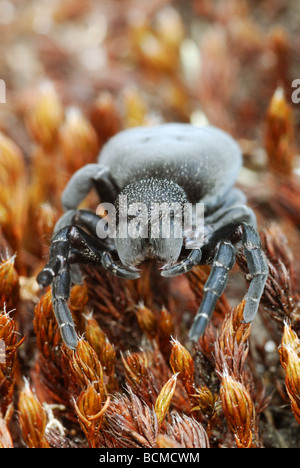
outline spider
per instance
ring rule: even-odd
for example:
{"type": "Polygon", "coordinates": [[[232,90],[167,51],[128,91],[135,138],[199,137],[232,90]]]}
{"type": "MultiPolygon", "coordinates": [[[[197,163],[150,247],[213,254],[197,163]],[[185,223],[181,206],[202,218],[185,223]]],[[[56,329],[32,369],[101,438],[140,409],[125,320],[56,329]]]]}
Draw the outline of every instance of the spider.
{"type": "MultiPolygon", "coordinates": [[[[186,273],[196,265],[211,264],[211,271],[204,288],[204,296],[189,333],[189,339],[196,341],[203,334],[214,310],[217,301],[225,289],[230,271],[234,267],[237,250],[243,249],[249,271],[248,279],[250,283],[245,299],[244,321],[248,323],[253,320],[257,312],[268,274],[268,267],[256,226],[255,214],[246,204],[246,196],[234,186],[242,164],[242,158],[239,146],[227,133],[214,127],[196,127],[189,124],[170,123],[149,127],[139,127],[122,131],[106,143],[101,152],[97,164],[89,164],[78,170],[71,178],[62,194],[62,204],[65,212],[55,226],[50,248],[49,260],[36,279],[41,286],[49,286],[52,282],[52,294],[54,310],[64,342],[70,349],[76,349],[78,339],[73,320],[67,305],[72,283],[80,281],[79,263],[88,263],[102,267],[118,277],[133,280],[141,276],[137,266],[148,258],[162,263],[161,275],[171,277],[186,273]],[[182,228],[180,235],[174,236],[175,227],[183,227],[182,216],[175,210],[170,218],[171,235],[165,237],[161,235],[149,236],[149,230],[143,235],[121,236],[120,216],[116,222],[115,236],[104,236],[105,228],[99,229],[99,222],[103,222],[103,216],[89,210],[77,209],[78,205],[93,188],[97,191],[101,201],[114,207],[117,214],[122,215],[121,197],[126,198],[128,206],[135,206],[140,221],[148,217],[154,203],[180,206],[202,204],[204,217],[203,231],[199,241],[192,248],[188,247],[189,232],[182,228]]],[[[125,221],[133,221],[132,211],[125,214],[125,221]]],[[[163,222],[159,216],[155,229],[163,222]]],[[[190,218],[195,219],[193,213],[190,218]]]]}

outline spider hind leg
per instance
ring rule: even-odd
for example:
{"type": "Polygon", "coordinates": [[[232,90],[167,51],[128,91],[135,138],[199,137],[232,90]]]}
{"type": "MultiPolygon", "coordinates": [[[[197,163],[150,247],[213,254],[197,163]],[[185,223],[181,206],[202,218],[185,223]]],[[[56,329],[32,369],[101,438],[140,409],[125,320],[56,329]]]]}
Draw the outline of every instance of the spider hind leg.
{"type": "Polygon", "coordinates": [[[245,297],[246,301],[244,312],[244,323],[250,323],[254,318],[258,309],[261,297],[263,293],[268,276],[269,271],[266,258],[261,246],[260,236],[255,229],[248,225],[242,225],[242,246],[247,262],[249,273],[247,277],[250,281],[247,293],[245,297]]]}
{"type": "Polygon", "coordinates": [[[199,309],[194,319],[193,324],[189,333],[189,338],[193,341],[197,341],[204,332],[209,321],[213,313],[217,301],[223,293],[227,283],[230,270],[232,269],[235,262],[235,250],[232,244],[228,241],[220,241],[217,247],[209,277],[204,287],[204,297],[199,309]]]}

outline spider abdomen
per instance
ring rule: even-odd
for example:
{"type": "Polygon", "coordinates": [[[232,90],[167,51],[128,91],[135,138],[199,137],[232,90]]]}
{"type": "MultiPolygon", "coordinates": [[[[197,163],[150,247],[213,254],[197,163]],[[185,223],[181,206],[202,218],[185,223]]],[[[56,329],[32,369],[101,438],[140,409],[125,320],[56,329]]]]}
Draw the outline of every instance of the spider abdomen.
{"type": "Polygon", "coordinates": [[[242,164],[242,158],[240,149],[236,142],[226,133],[219,129],[212,127],[196,127],[188,124],[171,123],[150,127],[138,127],[120,132],[105,145],[99,156],[99,164],[109,167],[114,184],[121,190],[132,182],[148,178],[167,179],[177,184],[184,189],[190,202],[195,203],[201,199],[207,206],[216,204],[231,189],[235,182],[242,164]]]}

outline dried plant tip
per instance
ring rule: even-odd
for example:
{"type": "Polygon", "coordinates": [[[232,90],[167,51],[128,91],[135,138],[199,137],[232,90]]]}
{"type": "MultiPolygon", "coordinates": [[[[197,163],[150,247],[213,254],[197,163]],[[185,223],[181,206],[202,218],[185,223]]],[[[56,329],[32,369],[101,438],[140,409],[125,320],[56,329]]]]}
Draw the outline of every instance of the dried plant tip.
{"type": "Polygon", "coordinates": [[[109,376],[113,374],[114,370],[114,366],[116,354],[114,347],[106,337],[106,339],[104,345],[101,350],[101,353],[99,354],[99,358],[103,368],[105,374],[109,376]]]}
{"type": "Polygon", "coordinates": [[[69,308],[71,312],[76,325],[81,329],[83,319],[83,315],[86,311],[86,307],[88,303],[89,299],[88,290],[85,282],[82,284],[76,284],[72,287],[70,295],[69,304],[69,308]]]}
{"type": "Polygon", "coordinates": [[[178,374],[174,374],[163,387],[155,402],[155,411],[158,420],[159,426],[161,426],[169,410],[170,404],[175,391],[176,386],[177,382],[178,374]]]}
{"type": "Polygon", "coordinates": [[[150,406],[154,405],[159,392],[156,377],[152,371],[151,366],[153,357],[155,362],[155,356],[154,356],[143,351],[139,353],[126,353],[126,357],[121,354],[122,361],[126,372],[126,381],[128,385],[144,402],[150,406]],[[151,364],[148,362],[148,358],[151,362],[151,364]]]}
{"type": "Polygon", "coordinates": [[[255,418],[256,418],[254,405],[250,395],[243,384],[232,377],[226,371],[223,375],[221,384],[220,393],[221,402],[225,417],[234,435],[238,448],[250,448],[255,446],[255,436],[257,430],[255,418]]]}
{"type": "Polygon", "coordinates": [[[146,353],[142,352],[143,353],[127,353],[126,358],[121,354],[121,358],[126,371],[126,375],[128,382],[132,385],[139,385],[147,376],[148,361],[146,353]]]}
{"type": "Polygon", "coordinates": [[[39,301],[35,308],[34,325],[34,330],[36,337],[37,347],[39,351],[36,357],[35,367],[32,373],[32,378],[36,393],[41,402],[56,403],[65,405],[68,411],[72,411],[68,386],[66,384],[69,378],[69,363],[65,369],[63,366],[64,362],[62,359],[62,340],[59,327],[53,311],[52,300],[51,287],[49,287],[39,301]]]}
{"type": "Polygon", "coordinates": [[[138,126],[143,125],[147,122],[147,106],[143,98],[139,92],[135,87],[128,87],[123,90],[122,97],[123,101],[125,110],[124,112],[125,116],[124,121],[124,126],[125,128],[138,126]]]}
{"type": "MultiPolygon", "coordinates": [[[[281,230],[279,226],[274,225],[262,232],[262,244],[268,258],[269,275],[264,292],[262,296],[262,303],[272,319],[277,323],[278,328],[282,331],[285,320],[290,320],[293,326],[297,326],[298,320],[299,298],[297,292],[297,285],[298,281],[297,274],[297,266],[294,260],[292,252],[288,245],[287,239],[281,230]]],[[[238,261],[242,269],[246,272],[245,265],[245,258],[239,256],[238,261]]]]}
{"type": "Polygon", "coordinates": [[[15,255],[0,262],[0,309],[3,309],[4,304],[8,310],[13,309],[17,305],[19,294],[19,277],[14,265],[15,261],[15,255]]]}
{"type": "Polygon", "coordinates": [[[80,394],[76,402],[74,402],[75,408],[79,418],[80,423],[86,435],[88,440],[91,447],[97,447],[98,441],[97,434],[102,424],[104,414],[108,407],[110,402],[109,396],[103,405],[102,395],[97,392],[93,383],[87,387],[87,389],[80,394]]]}
{"type": "Polygon", "coordinates": [[[40,351],[44,357],[49,358],[51,357],[54,361],[54,357],[57,353],[57,349],[61,342],[61,336],[59,328],[53,311],[52,300],[51,288],[49,287],[38,303],[35,308],[34,329],[36,335],[37,341],[37,345],[40,351]]]}
{"type": "Polygon", "coordinates": [[[299,354],[296,353],[294,349],[289,349],[288,352],[289,356],[288,357],[288,364],[286,368],[286,377],[285,381],[286,387],[291,403],[291,407],[295,417],[298,423],[300,424],[300,363],[300,358],[299,356],[300,352],[299,348],[299,354]]]}
{"type": "Polygon", "coordinates": [[[8,422],[10,415],[10,409],[13,399],[14,388],[17,381],[18,364],[17,359],[17,348],[21,345],[25,338],[20,339],[16,329],[16,324],[13,318],[5,310],[0,313],[0,340],[1,348],[0,371],[0,412],[6,419],[8,422]]]}
{"type": "Polygon", "coordinates": [[[157,331],[157,320],[153,312],[142,303],[140,303],[137,308],[136,313],[137,319],[140,327],[143,332],[147,335],[149,339],[153,339],[156,335],[157,331]]]}
{"type": "Polygon", "coordinates": [[[132,48],[142,67],[147,69],[153,73],[175,73],[179,63],[179,48],[183,35],[183,25],[180,17],[176,11],[171,7],[169,7],[160,11],[157,15],[153,24],[145,20],[136,24],[132,24],[131,28],[132,42],[132,48]]]}
{"type": "Polygon", "coordinates": [[[199,411],[205,415],[210,419],[211,419],[215,416],[218,409],[219,398],[219,394],[213,394],[208,387],[204,386],[203,387],[197,388],[196,392],[193,396],[195,401],[197,402],[197,406],[195,406],[191,411],[199,411]]]}
{"type": "Polygon", "coordinates": [[[93,125],[96,130],[100,144],[103,144],[110,138],[120,131],[121,127],[120,117],[117,109],[115,101],[112,95],[108,92],[101,92],[98,96],[93,105],[91,110],[90,117],[91,121],[93,125]]]}
{"type": "Polygon", "coordinates": [[[292,350],[293,351],[297,353],[295,354],[300,354],[300,341],[297,334],[293,330],[290,325],[286,322],[284,327],[284,331],[281,344],[278,350],[280,355],[281,365],[285,371],[289,361],[289,357],[292,350]]]}
{"type": "Polygon", "coordinates": [[[171,337],[173,335],[174,331],[174,323],[172,314],[164,307],[162,307],[160,316],[159,321],[159,329],[160,335],[167,337],[171,337]]]}
{"type": "Polygon", "coordinates": [[[251,323],[244,323],[244,311],[246,303],[246,300],[244,300],[239,304],[238,304],[226,318],[223,324],[222,330],[223,340],[224,349],[228,343],[226,339],[226,333],[229,339],[229,336],[235,340],[238,345],[244,344],[248,339],[250,333],[251,327],[251,323]]]}
{"type": "MultiPolygon", "coordinates": [[[[26,222],[28,195],[27,190],[27,170],[24,158],[18,146],[10,139],[0,132],[0,185],[1,189],[0,198],[0,225],[5,237],[11,248],[15,251],[19,252],[20,242],[23,241],[26,222]]],[[[20,264],[18,256],[17,260],[19,268],[22,265],[20,264]]]]}
{"type": "Polygon", "coordinates": [[[87,341],[80,339],[77,347],[75,351],[72,351],[65,347],[64,350],[69,359],[69,363],[73,381],[74,381],[75,385],[81,389],[86,389],[89,385],[93,383],[97,392],[98,392],[104,400],[107,395],[106,388],[103,379],[103,371],[101,363],[95,351],[87,341]]]}
{"type": "Polygon", "coordinates": [[[244,366],[246,358],[248,354],[249,346],[248,340],[251,328],[251,324],[243,323],[243,317],[245,304],[245,300],[228,313],[223,323],[220,334],[215,343],[215,356],[216,368],[220,376],[226,370],[238,380],[243,382],[244,376],[244,366]]]}
{"type": "Polygon", "coordinates": [[[60,129],[60,142],[62,150],[64,154],[68,170],[73,173],[81,167],[86,164],[94,162],[98,152],[99,148],[98,140],[96,132],[91,124],[84,116],[79,109],[71,107],[73,108],[68,109],[66,115],[66,119],[60,129]]]}
{"type": "Polygon", "coordinates": [[[30,388],[28,382],[25,382],[24,388],[21,392],[18,403],[19,413],[19,421],[24,439],[28,447],[33,448],[49,448],[49,445],[45,437],[45,433],[47,421],[47,414],[42,406],[30,388]]]}
{"type": "Polygon", "coordinates": [[[157,447],[160,448],[164,449],[171,448],[183,448],[183,446],[179,443],[169,436],[164,434],[159,434],[157,438],[157,447]]]}
{"type": "Polygon", "coordinates": [[[106,375],[112,375],[114,369],[114,365],[116,353],[113,345],[111,344],[106,335],[101,329],[97,321],[91,316],[86,317],[86,322],[85,331],[87,340],[93,348],[97,354],[100,360],[103,370],[106,375]]]}
{"type": "Polygon", "coordinates": [[[64,119],[64,110],[54,87],[51,82],[45,82],[38,90],[35,101],[28,113],[26,120],[27,127],[29,132],[36,141],[46,148],[50,148],[55,145],[57,138],[58,130],[64,119]]]}
{"type": "Polygon", "coordinates": [[[291,47],[289,34],[285,28],[278,26],[274,26],[271,30],[269,39],[271,50],[275,53],[277,61],[277,71],[278,77],[277,82],[285,85],[290,86],[290,77],[288,72],[289,64],[289,53],[291,47]]]}
{"type": "Polygon", "coordinates": [[[102,402],[102,398],[100,394],[96,390],[94,384],[90,384],[85,391],[82,392],[77,400],[76,409],[81,418],[86,422],[90,423],[95,420],[100,418],[103,414],[102,402]]]}
{"type": "Polygon", "coordinates": [[[277,259],[281,260],[285,266],[289,271],[293,269],[294,256],[289,244],[288,239],[279,224],[273,223],[268,228],[263,230],[261,233],[262,242],[264,250],[268,258],[272,260],[273,258],[277,263],[277,259]]]}
{"type": "Polygon", "coordinates": [[[54,208],[48,203],[41,203],[36,209],[37,228],[37,232],[40,239],[47,241],[51,239],[53,232],[54,227],[57,220],[57,214],[54,208]]]}
{"type": "Polygon", "coordinates": [[[287,323],[285,327],[281,345],[279,349],[280,357],[282,366],[286,372],[285,383],[288,395],[289,395],[292,410],[297,421],[300,425],[300,353],[300,341],[297,335],[287,323]]]}
{"type": "Polygon", "coordinates": [[[112,400],[106,413],[101,432],[105,433],[105,442],[109,441],[112,447],[119,448],[151,448],[157,447],[158,423],[156,415],[152,405],[150,407],[128,387],[128,395],[118,395],[112,400]]]}
{"type": "Polygon", "coordinates": [[[291,176],[293,171],[293,162],[295,154],[294,143],[294,128],[292,108],[287,102],[282,88],[278,88],[275,93],[271,101],[267,114],[265,136],[265,145],[268,156],[269,166],[271,170],[278,175],[287,176],[291,176]]]}
{"type": "Polygon", "coordinates": [[[13,448],[13,444],[11,436],[5,421],[0,414],[0,448],[13,448]]]}
{"type": "Polygon", "coordinates": [[[10,185],[16,189],[16,185],[24,176],[26,174],[25,163],[22,153],[18,146],[9,138],[0,132],[0,162],[1,170],[0,177],[1,187],[3,184],[2,191],[4,188],[4,184],[10,185]]]}
{"type": "Polygon", "coordinates": [[[105,333],[102,330],[97,321],[93,316],[92,314],[89,314],[85,316],[86,321],[85,324],[85,332],[86,338],[89,343],[93,348],[97,354],[99,356],[103,347],[105,344],[107,338],[105,333]]]}
{"type": "Polygon", "coordinates": [[[192,357],[187,349],[177,340],[173,339],[171,344],[173,344],[170,357],[170,364],[174,374],[177,373],[179,378],[183,384],[188,394],[191,395],[195,392],[194,383],[194,362],[192,357]]]}
{"type": "Polygon", "coordinates": [[[13,348],[16,346],[17,342],[17,337],[16,324],[14,320],[7,311],[5,307],[4,310],[0,312],[0,339],[5,342],[5,343],[7,354],[10,350],[10,354],[14,354],[15,349],[13,348]]]}
{"type": "Polygon", "coordinates": [[[181,444],[182,447],[187,448],[209,448],[209,439],[207,434],[201,423],[200,423],[193,418],[188,416],[184,414],[182,415],[174,411],[171,416],[171,423],[167,423],[167,434],[175,441],[181,444]]]}

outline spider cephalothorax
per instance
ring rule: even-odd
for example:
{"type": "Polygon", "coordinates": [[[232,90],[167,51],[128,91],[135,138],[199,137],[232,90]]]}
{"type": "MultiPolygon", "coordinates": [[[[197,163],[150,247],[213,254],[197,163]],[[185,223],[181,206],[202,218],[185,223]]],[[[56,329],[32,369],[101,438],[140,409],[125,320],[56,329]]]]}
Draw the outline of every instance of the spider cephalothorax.
{"type": "Polygon", "coordinates": [[[98,164],[88,164],[73,175],[61,197],[65,213],[57,223],[51,244],[49,261],[38,277],[38,282],[45,286],[51,284],[54,309],[65,344],[71,348],[77,348],[77,337],[73,321],[67,305],[72,281],[76,276],[71,274],[75,264],[86,263],[99,264],[116,276],[133,280],[139,277],[138,265],[149,257],[162,263],[161,275],[170,277],[185,273],[195,265],[208,263],[212,265],[211,272],[204,289],[204,297],[190,332],[190,338],[196,340],[203,333],[212,314],[217,300],[224,291],[229,273],[235,262],[236,248],[243,248],[248,265],[250,283],[246,298],[244,321],[251,322],[256,314],[268,274],[267,264],[256,228],[255,214],[247,205],[245,195],[234,186],[242,161],[240,149],[231,137],[222,131],[212,127],[199,128],[186,124],[166,124],[154,127],[142,127],[123,131],[111,139],[101,151],[98,164]],[[115,218],[104,230],[103,217],[91,211],[77,209],[79,204],[93,187],[97,190],[102,204],[111,206],[115,218]],[[199,205],[203,207],[203,230],[195,228],[196,235],[192,243],[188,242],[195,223],[194,212],[188,209],[199,205]]]}
{"type": "Polygon", "coordinates": [[[157,179],[151,178],[131,183],[122,191],[115,201],[117,225],[115,243],[119,259],[124,266],[137,266],[145,260],[151,258],[171,265],[178,260],[183,244],[183,214],[184,206],[188,201],[186,194],[182,188],[168,179],[157,179]],[[125,211],[126,230],[122,224],[122,215],[125,211]],[[163,233],[163,226],[169,228],[167,232],[163,233]],[[121,238],[121,229],[126,232],[121,238]],[[124,201],[120,207],[120,200],[124,201]]]}

